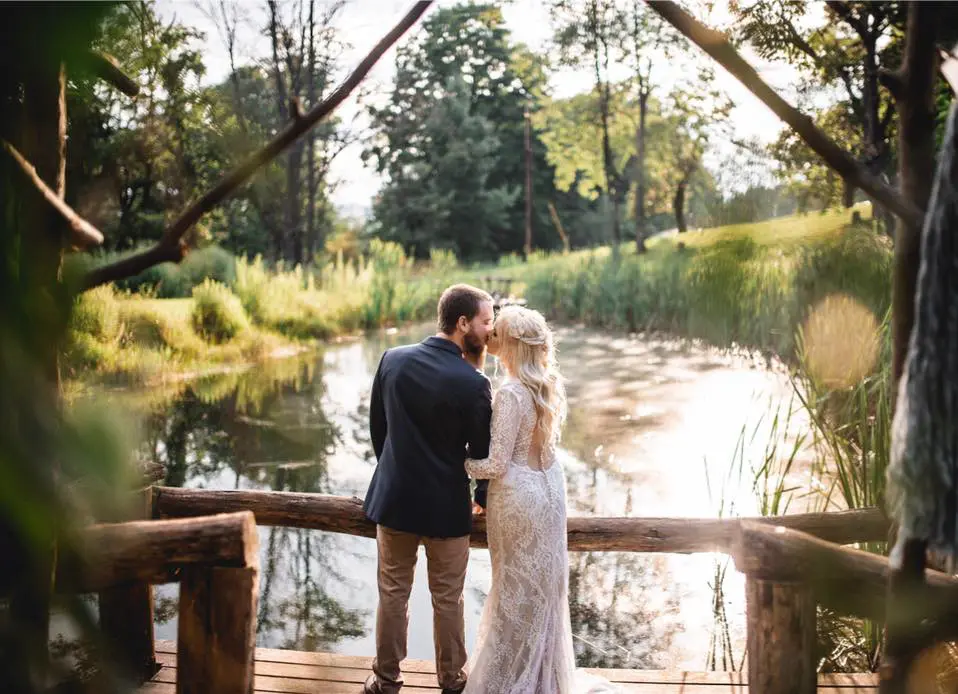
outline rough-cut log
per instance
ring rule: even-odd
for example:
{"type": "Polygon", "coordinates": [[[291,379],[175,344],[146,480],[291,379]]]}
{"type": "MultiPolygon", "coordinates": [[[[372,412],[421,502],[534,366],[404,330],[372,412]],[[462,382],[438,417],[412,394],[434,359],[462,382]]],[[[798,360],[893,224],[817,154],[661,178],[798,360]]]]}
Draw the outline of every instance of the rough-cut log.
{"type": "Polygon", "coordinates": [[[431,4],[433,0],[420,0],[392,30],[378,43],[336,90],[299,119],[293,121],[261,149],[253,153],[200,198],[194,202],[166,229],[157,245],[146,251],[94,269],[84,278],[83,287],[89,288],[135,275],[163,261],[179,262],[184,253],[183,238],[187,231],[209,211],[246,183],[255,172],[271,161],[330,113],[351,94],[383,54],[418,20],[431,4]]]}
{"type": "Polygon", "coordinates": [[[128,96],[135,97],[139,94],[140,88],[137,83],[123,72],[115,58],[103,52],[90,50],[86,57],[91,69],[97,77],[106,82],[128,96]]]}
{"type": "Polygon", "coordinates": [[[78,575],[64,567],[69,574],[57,583],[80,592],[93,592],[109,587],[132,583],[162,583],[179,580],[179,574],[183,568],[191,566],[213,566],[242,567],[255,566],[257,561],[257,537],[254,516],[247,511],[206,517],[163,521],[143,521],[92,526],[84,532],[83,540],[87,548],[87,562],[78,575]]]}
{"type": "MultiPolygon", "coordinates": [[[[884,622],[886,613],[885,598],[890,566],[886,557],[836,545],[799,531],[769,524],[742,521],[738,537],[730,548],[737,570],[751,577],[783,582],[805,582],[812,586],[817,602],[841,612],[884,622]]],[[[927,588],[920,599],[908,607],[941,623],[928,628],[958,633],[958,578],[930,570],[925,573],[927,588]]]]}
{"type": "Polygon", "coordinates": [[[920,226],[923,211],[910,200],[872,174],[815,126],[812,120],[787,102],[765,83],[754,69],[734,48],[724,35],[703,25],[687,13],[677,4],[668,0],[647,0],[650,7],[725,68],[796,132],[810,148],[823,158],[826,163],[842,176],[907,222],[920,226]]]}
{"type": "Polygon", "coordinates": [[[66,222],[71,235],[72,242],[76,247],[84,248],[101,244],[104,239],[102,233],[78,214],[54,191],[42,180],[35,168],[15,147],[5,140],[0,140],[3,149],[18,165],[25,176],[44,198],[66,222]]]}
{"type": "MultiPolygon", "coordinates": [[[[153,587],[148,583],[128,583],[100,591],[98,602],[101,632],[108,645],[111,658],[125,673],[139,681],[145,681],[151,678],[159,668],[156,662],[154,649],[153,608],[153,587]]],[[[136,503],[127,520],[150,518],[152,514],[152,497],[147,488],[135,492],[136,503]]]]}
{"type": "Polygon", "coordinates": [[[190,568],[185,570],[180,587],[180,603],[178,617],[177,694],[253,694],[257,599],[258,595],[258,567],[247,568],[190,568]]]}
{"type": "Polygon", "coordinates": [[[773,582],[749,576],[746,582],[747,639],[749,692],[765,694],[814,694],[817,688],[816,635],[816,605],[811,587],[800,583],[773,582]]]}
{"type": "MultiPolygon", "coordinates": [[[[357,498],[303,493],[264,491],[187,489],[168,487],[154,487],[154,512],[161,517],[187,517],[242,510],[254,512],[258,524],[314,529],[375,538],[375,526],[363,513],[361,500],[357,498]]],[[[737,536],[739,519],[634,518],[571,517],[568,521],[569,549],[573,551],[612,551],[690,553],[726,550],[737,536]]],[[[883,540],[887,535],[887,521],[878,509],[868,509],[841,513],[803,514],[765,519],[769,523],[782,524],[842,544],[883,540]]],[[[485,517],[474,518],[471,547],[486,547],[485,517]]]]}

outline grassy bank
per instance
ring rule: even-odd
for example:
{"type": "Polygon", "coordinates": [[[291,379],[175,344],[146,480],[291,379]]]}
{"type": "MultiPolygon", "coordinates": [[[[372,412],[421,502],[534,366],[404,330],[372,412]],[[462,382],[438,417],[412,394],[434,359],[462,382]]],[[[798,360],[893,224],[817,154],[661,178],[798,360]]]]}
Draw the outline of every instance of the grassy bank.
{"type": "MultiPolygon", "coordinates": [[[[334,261],[319,269],[268,269],[262,261],[238,259],[226,266],[216,251],[217,279],[187,276],[191,269],[157,271],[154,283],[136,286],[137,291],[104,286],[86,293],[78,299],[62,361],[67,378],[76,381],[143,383],[176,378],[300,349],[326,339],[362,330],[426,319],[434,315],[436,298],[443,285],[460,276],[450,255],[436,252],[429,264],[415,266],[396,245],[373,243],[369,257],[358,263],[334,261]],[[158,298],[170,293],[188,295],[181,298],[158,298]]],[[[201,266],[205,261],[201,251],[193,265],[201,266]]]]}
{"type": "MultiPolygon", "coordinates": [[[[836,317],[879,323],[890,307],[891,249],[887,239],[867,228],[850,226],[848,212],[779,219],[658,239],[643,256],[626,251],[617,258],[606,249],[548,258],[531,266],[525,274],[527,300],[556,319],[580,322],[615,330],[666,332],[724,346],[735,344],[765,351],[790,360],[795,354],[797,334],[816,309],[836,313],[836,317]],[[822,305],[827,297],[846,296],[847,301],[822,305]]],[[[829,329],[819,318],[814,329],[829,329]]]]}
{"type": "Polygon", "coordinates": [[[890,248],[869,228],[850,227],[848,212],[779,219],[652,240],[649,253],[638,256],[626,245],[617,257],[607,247],[563,255],[537,255],[527,264],[505,257],[497,267],[459,268],[449,253],[436,252],[429,263],[414,264],[396,245],[372,242],[368,256],[360,262],[333,261],[321,268],[269,269],[260,261],[235,260],[217,248],[191,254],[182,266],[162,266],[120,289],[100,288],[80,298],[63,361],[69,378],[145,382],[249,360],[360,330],[432,318],[440,288],[454,281],[476,282],[488,274],[514,278],[530,304],[557,320],[581,322],[614,330],[658,330],[723,346],[737,344],[790,358],[795,353],[797,328],[811,326],[818,356],[840,365],[845,355],[829,352],[826,338],[834,337],[835,326],[853,320],[865,327],[887,311],[890,288],[890,248]]]}

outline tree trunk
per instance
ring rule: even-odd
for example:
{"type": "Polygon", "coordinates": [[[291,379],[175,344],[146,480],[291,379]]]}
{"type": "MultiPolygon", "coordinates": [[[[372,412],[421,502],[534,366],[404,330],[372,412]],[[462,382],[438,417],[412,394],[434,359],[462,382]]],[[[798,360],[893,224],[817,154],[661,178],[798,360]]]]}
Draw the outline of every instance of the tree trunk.
{"type": "MultiPolygon", "coordinates": [[[[277,114],[278,119],[277,130],[282,130],[289,122],[289,99],[280,58],[278,12],[276,0],[267,0],[269,11],[269,27],[276,94],[277,114]]],[[[292,166],[298,144],[294,144],[287,154],[285,229],[278,228],[274,231],[273,240],[274,246],[273,250],[274,260],[279,261],[288,258],[288,245],[290,236],[294,234],[293,220],[294,216],[291,189],[297,182],[292,166]]]]}
{"type": "Polygon", "coordinates": [[[286,217],[287,221],[286,236],[284,247],[284,258],[290,262],[302,262],[301,193],[301,174],[303,149],[301,143],[296,143],[291,148],[288,156],[287,167],[287,183],[286,200],[287,206],[286,217]]]}
{"type": "Polygon", "coordinates": [[[525,160],[524,164],[525,172],[525,236],[523,250],[524,256],[527,261],[532,251],[532,215],[533,203],[532,194],[532,158],[531,135],[531,122],[530,115],[527,110],[524,113],[524,154],[525,160]]]}
{"type": "MultiPolygon", "coordinates": [[[[49,413],[52,420],[60,409],[60,379],[58,357],[59,313],[65,309],[58,294],[63,254],[63,223],[38,192],[30,196],[28,216],[21,239],[24,251],[20,267],[30,286],[26,291],[33,296],[53,296],[55,303],[43,305],[45,315],[36,316],[41,325],[37,358],[39,380],[33,407],[49,413]]],[[[24,154],[34,165],[39,175],[61,199],[65,196],[66,132],[65,69],[55,58],[43,56],[48,62],[38,66],[24,90],[24,154]]],[[[53,528],[53,535],[44,539],[45,546],[37,547],[32,572],[20,576],[22,582],[11,600],[11,612],[16,615],[21,626],[28,627],[22,632],[23,665],[35,683],[46,672],[48,665],[48,639],[51,595],[57,563],[57,529],[53,528]]],[[[38,463],[52,488],[56,483],[59,465],[52,450],[47,449],[46,454],[38,463]]]]}
{"type": "Polygon", "coordinates": [[[637,252],[641,253],[646,251],[645,238],[646,230],[645,207],[646,185],[646,138],[647,104],[649,93],[648,87],[644,80],[640,88],[639,103],[639,124],[636,134],[637,162],[637,185],[635,203],[635,223],[636,245],[637,252]]]}
{"type": "Polygon", "coordinates": [[[685,196],[688,180],[684,178],[678,183],[673,200],[673,208],[677,229],[679,233],[685,233],[687,229],[684,213],[685,196]]]}
{"type": "Polygon", "coordinates": [[[607,42],[603,40],[600,29],[597,2],[593,1],[590,6],[591,21],[593,33],[593,52],[595,83],[599,99],[600,118],[602,134],[603,168],[607,192],[612,203],[613,211],[612,229],[613,243],[613,253],[618,253],[621,240],[619,205],[619,178],[616,171],[611,148],[609,132],[610,89],[607,81],[603,76],[603,64],[607,76],[609,59],[607,42]]]}
{"type": "MultiPolygon", "coordinates": [[[[899,118],[899,179],[903,197],[923,212],[927,210],[934,174],[934,103],[938,58],[935,42],[938,10],[934,3],[918,2],[909,4],[904,62],[895,80],[900,87],[895,95],[899,118]]],[[[925,582],[926,544],[924,540],[910,538],[896,544],[893,554],[904,561],[892,567],[888,580],[888,615],[885,650],[883,654],[881,691],[886,694],[907,692],[908,671],[921,649],[913,637],[923,617],[912,609],[914,593],[925,582]]],[[[898,224],[894,252],[892,314],[892,392],[897,394],[907,355],[908,345],[915,315],[915,296],[920,263],[921,223],[903,218],[898,224]]]]}
{"type": "MultiPolygon", "coordinates": [[[[312,261],[317,250],[316,243],[316,225],[315,212],[317,187],[315,165],[315,142],[316,138],[315,129],[312,129],[308,136],[306,148],[307,154],[307,193],[306,222],[304,259],[307,263],[312,261]]],[[[316,101],[316,64],[315,41],[315,0],[310,0],[309,11],[307,99],[311,109],[316,101]]]]}
{"type": "MultiPolygon", "coordinates": [[[[934,170],[934,124],[935,116],[934,99],[938,59],[935,45],[937,8],[933,3],[910,3],[908,10],[907,41],[904,62],[897,78],[903,90],[896,101],[899,117],[899,180],[903,196],[920,210],[925,211],[930,196],[934,170]]],[[[902,373],[914,317],[914,298],[920,259],[921,224],[902,219],[898,225],[894,255],[892,324],[893,328],[893,393],[897,393],[897,384],[902,373]]]]}
{"type": "MultiPolygon", "coordinates": [[[[227,9],[228,0],[221,0],[219,4],[230,68],[230,80],[232,91],[233,108],[241,132],[245,137],[245,141],[249,144],[249,129],[243,102],[241,86],[236,66],[236,18],[231,25],[227,9]]],[[[248,191],[250,203],[256,211],[270,239],[275,239],[278,232],[273,217],[266,208],[255,186],[249,186],[248,191]]],[[[247,154],[248,148],[244,148],[243,155],[247,154]]]]}

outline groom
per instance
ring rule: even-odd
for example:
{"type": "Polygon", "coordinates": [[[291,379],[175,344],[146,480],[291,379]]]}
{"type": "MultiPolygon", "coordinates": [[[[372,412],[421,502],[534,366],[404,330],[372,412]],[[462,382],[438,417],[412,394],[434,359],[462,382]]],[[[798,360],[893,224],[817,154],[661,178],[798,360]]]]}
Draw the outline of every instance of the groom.
{"type": "Polygon", "coordinates": [[[463,590],[468,559],[472,512],[464,459],[488,457],[491,411],[491,384],[479,369],[494,320],[493,302],[489,293],[461,283],[445,289],[438,303],[438,333],[419,343],[385,351],[371,387],[370,432],[378,464],[365,498],[364,512],[377,526],[379,600],[376,629],[376,657],[363,689],[366,694],[393,694],[403,685],[399,664],[406,656],[409,599],[419,544],[425,545],[429,588],[432,596],[436,662],[439,685],[444,693],[460,692],[466,683],[463,590]]]}

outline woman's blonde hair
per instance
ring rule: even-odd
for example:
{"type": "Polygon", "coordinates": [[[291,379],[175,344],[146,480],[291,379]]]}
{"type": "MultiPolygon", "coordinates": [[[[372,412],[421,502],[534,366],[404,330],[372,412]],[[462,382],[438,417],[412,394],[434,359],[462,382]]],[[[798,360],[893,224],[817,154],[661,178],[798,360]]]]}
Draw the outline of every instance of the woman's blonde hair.
{"type": "Polygon", "coordinates": [[[537,311],[517,306],[507,306],[500,311],[496,323],[496,333],[500,343],[498,357],[515,378],[525,385],[532,396],[537,416],[533,444],[540,451],[544,450],[550,442],[559,438],[560,429],[566,414],[566,400],[563,380],[559,371],[552,332],[542,314],[537,311]]]}

